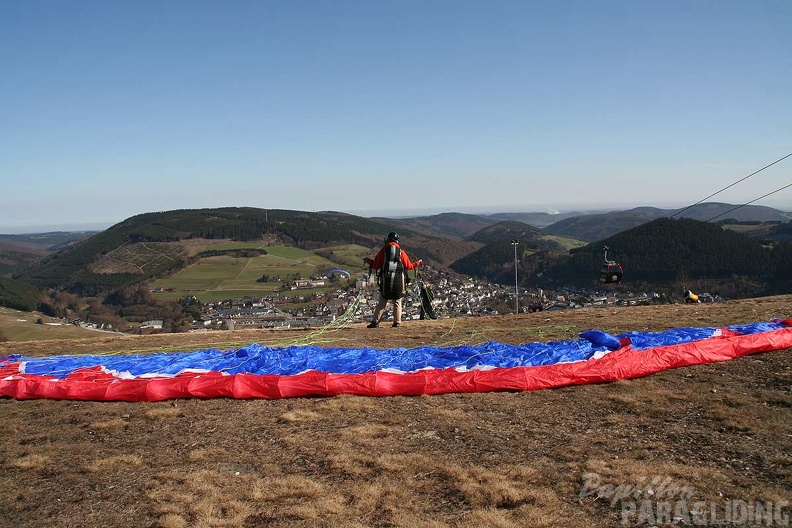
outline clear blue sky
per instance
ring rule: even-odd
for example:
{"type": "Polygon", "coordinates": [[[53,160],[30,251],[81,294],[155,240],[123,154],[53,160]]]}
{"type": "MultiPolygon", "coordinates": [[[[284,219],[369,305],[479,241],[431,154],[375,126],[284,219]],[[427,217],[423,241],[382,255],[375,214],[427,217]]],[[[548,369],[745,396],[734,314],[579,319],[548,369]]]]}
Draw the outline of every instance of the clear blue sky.
{"type": "MultiPolygon", "coordinates": [[[[792,151],[792,1],[752,1],[409,1],[0,0],[0,232],[19,232],[33,226],[112,224],[139,213],[185,208],[236,206],[394,215],[432,212],[541,211],[691,204],[792,151]]],[[[792,157],[712,199],[740,204],[792,183],[792,157]]],[[[757,203],[792,210],[792,188],[757,203]]]]}

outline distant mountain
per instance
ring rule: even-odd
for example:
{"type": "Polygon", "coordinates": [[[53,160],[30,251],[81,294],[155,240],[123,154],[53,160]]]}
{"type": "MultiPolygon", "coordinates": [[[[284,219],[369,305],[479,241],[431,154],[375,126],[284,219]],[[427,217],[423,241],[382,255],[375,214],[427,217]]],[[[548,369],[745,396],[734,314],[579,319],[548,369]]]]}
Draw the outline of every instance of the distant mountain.
{"type": "Polygon", "coordinates": [[[486,245],[454,262],[449,267],[457,272],[477,277],[484,277],[493,282],[500,282],[511,281],[514,275],[514,269],[512,263],[515,255],[522,261],[524,256],[539,251],[549,251],[561,253],[566,253],[560,243],[544,235],[541,230],[534,227],[518,221],[505,220],[483,229],[468,238],[486,245]]]}
{"type": "Polygon", "coordinates": [[[453,212],[420,217],[393,219],[383,218],[372,218],[372,219],[392,226],[393,230],[408,229],[417,233],[421,233],[433,236],[441,236],[454,239],[465,239],[484,228],[497,223],[497,219],[476,215],[453,212]]]}
{"type": "MultiPolygon", "coordinates": [[[[54,288],[89,296],[106,294],[148,279],[157,278],[180,269],[188,263],[189,253],[183,242],[192,239],[227,239],[243,241],[268,240],[305,249],[314,249],[340,244],[354,243],[377,251],[391,226],[374,220],[338,212],[309,212],[248,208],[181,210],[137,215],[87,239],[74,244],[45,258],[38,264],[22,271],[16,278],[40,288],[54,288]]],[[[401,229],[402,240],[410,255],[435,264],[444,265],[479,247],[478,243],[451,240],[401,229]]]]}
{"type": "Polygon", "coordinates": [[[0,234],[0,275],[9,277],[30,266],[35,264],[48,255],[58,251],[78,241],[89,237],[96,233],[95,231],[81,231],[79,232],[53,232],[36,234],[16,235],[0,234]]]}
{"type": "Polygon", "coordinates": [[[544,229],[545,233],[554,235],[565,236],[591,242],[603,239],[659,218],[669,217],[688,218],[703,221],[721,222],[727,219],[743,222],[748,221],[770,222],[774,221],[787,222],[792,221],[792,214],[768,207],[751,205],[742,207],[721,203],[702,203],[688,209],[665,210],[651,207],[639,207],[624,211],[614,211],[602,214],[583,215],[571,217],[552,224],[544,229]]]}
{"type": "Polygon", "coordinates": [[[647,207],[642,207],[624,211],[617,211],[606,213],[576,216],[562,220],[543,229],[545,233],[557,236],[562,236],[574,238],[588,242],[604,239],[615,234],[635,227],[661,217],[669,215],[664,211],[659,209],[647,207]]]}
{"type": "Polygon", "coordinates": [[[40,249],[33,249],[19,246],[0,240],[0,277],[10,277],[21,270],[37,263],[49,253],[40,249]]]}
{"type": "Polygon", "coordinates": [[[395,219],[383,218],[371,218],[391,225],[396,229],[405,228],[421,233],[455,239],[470,239],[471,236],[489,226],[505,221],[515,221],[536,228],[543,228],[563,219],[588,214],[583,212],[571,212],[555,214],[545,213],[502,213],[479,215],[452,212],[427,216],[395,219]]]}
{"type": "Polygon", "coordinates": [[[543,228],[566,219],[578,216],[598,213],[592,212],[587,212],[575,211],[577,212],[553,213],[536,212],[522,213],[499,213],[486,215],[486,218],[491,218],[497,220],[511,220],[521,222],[539,228],[543,228]]]}
{"type": "Polygon", "coordinates": [[[702,221],[716,221],[721,222],[728,219],[732,219],[741,222],[748,221],[771,222],[788,222],[792,221],[792,213],[786,212],[769,207],[756,205],[736,206],[731,204],[712,202],[699,204],[687,210],[682,209],[670,211],[668,217],[672,214],[680,218],[689,218],[702,221]],[[676,214],[682,210],[681,214],[676,214]]]}
{"type": "Polygon", "coordinates": [[[765,206],[747,206],[743,207],[719,203],[703,203],[677,214],[681,209],[663,209],[652,207],[638,207],[627,210],[607,211],[579,211],[554,214],[535,212],[516,212],[479,215],[453,212],[427,216],[393,219],[376,217],[371,219],[388,225],[394,230],[408,230],[422,234],[460,240],[466,239],[488,227],[503,221],[514,221],[541,229],[547,235],[558,236],[590,242],[604,239],[617,233],[656,219],[675,215],[681,218],[691,218],[695,219],[720,221],[728,218],[734,221],[785,222],[792,220],[792,214],[765,206]]]}
{"type": "Polygon", "coordinates": [[[541,238],[543,234],[540,230],[523,222],[507,220],[486,227],[469,236],[468,240],[479,242],[483,244],[488,244],[500,240],[512,239],[529,240],[536,240],[541,238]]]}
{"type": "Polygon", "coordinates": [[[0,234],[0,242],[18,247],[22,247],[43,252],[54,252],[80,240],[87,238],[99,232],[100,231],[57,231],[32,234],[15,235],[7,234],[0,234]]]}

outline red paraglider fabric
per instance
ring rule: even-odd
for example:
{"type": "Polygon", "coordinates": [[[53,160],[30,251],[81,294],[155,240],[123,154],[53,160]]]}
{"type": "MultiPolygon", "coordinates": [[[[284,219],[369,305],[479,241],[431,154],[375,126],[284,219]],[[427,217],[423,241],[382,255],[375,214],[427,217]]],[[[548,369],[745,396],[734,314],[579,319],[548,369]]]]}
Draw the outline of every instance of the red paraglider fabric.
{"type": "Polygon", "coordinates": [[[369,396],[428,395],[455,392],[526,391],[641,377],[667,369],[728,360],[751,354],[792,348],[792,320],[777,320],[771,323],[756,323],[720,329],[681,329],[655,334],[633,332],[614,337],[599,331],[583,332],[587,340],[513,346],[494,343],[445,349],[428,347],[392,350],[295,348],[282,349],[254,346],[229,352],[209,351],[178,355],[157,355],[104,358],[100,356],[59,356],[44,358],[26,358],[11,356],[0,358],[0,396],[22,399],[40,398],[109,401],[157,401],[176,398],[282,398],[352,394],[369,396]],[[295,365],[280,372],[273,365],[286,365],[288,359],[295,365]],[[322,355],[322,363],[310,363],[322,355]],[[386,365],[379,369],[370,365],[386,365]]]}

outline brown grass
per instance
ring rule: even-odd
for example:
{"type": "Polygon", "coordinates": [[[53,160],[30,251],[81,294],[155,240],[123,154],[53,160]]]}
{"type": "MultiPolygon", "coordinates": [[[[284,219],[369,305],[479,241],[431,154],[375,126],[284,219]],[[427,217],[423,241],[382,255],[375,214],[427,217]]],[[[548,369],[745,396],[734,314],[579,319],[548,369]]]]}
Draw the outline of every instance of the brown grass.
{"type": "Polygon", "coordinates": [[[131,468],[142,465],[143,461],[142,457],[138,455],[119,455],[95,460],[86,466],[86,469],[91,472],[111,471],[116,469],[131,468]]]}
{"type": "MultiPolygon", "coordinates": [[[[789,500],[792,476],[792,353],[782,351],[665,372],[637,380],[526,393],[451,394],[428,397],[370,398],[351,396],[281,400],[187,400],[153,403],[0,400],[3,431],[0,437],[0,527],[11,527],[278,527],[620,527],[620,503],[598,493],[581,497],[585,475],[596,475],[603,491],[665,480],[692,490],[696,500],[789,500]]],[[[591,310],[501,317],[404,323],[399,330],[352,328],[325,337],[340,346],[459,343],[490,339],[511,342],[566,338],[593,327],[613,332],[686,326],[723,325],[790,317],[791,296],[707,305],[591,310]]],[[[205,348],[221,342],[282,342],[305,338],[305,332],[228,332],[219,334],[154,336],[110,341],[104,336],[70,343],[71,352],[205,348]]],[[[13,344],[14,353],[36,354],[59,348],[34,342],[13,344]]]]}
{"type": "Polygon", "coordinates": [[[165,420],[169,420],[182,415],[184,413],[181,409],[173,407],[158,407],[156,408],[147,410],[144,414],[146,418],[156,421],[165,420]]]}
{"type": "Polygon", "coordinates": [[[36,454],[31,454],[29,455],[24,455],[10,462],[11,467],[23,470],[38,470],[42,469],[50,462],[50,458],[44,455],[36,454]]]}
{"type": "Polygon", "coordinates": [[[102,430],[123,429],[126,425],[126,421],[121,418],[116,418],[114,419],[106,420],[94,422],[89,425],[89,428],[93,430],[102,430]]]}

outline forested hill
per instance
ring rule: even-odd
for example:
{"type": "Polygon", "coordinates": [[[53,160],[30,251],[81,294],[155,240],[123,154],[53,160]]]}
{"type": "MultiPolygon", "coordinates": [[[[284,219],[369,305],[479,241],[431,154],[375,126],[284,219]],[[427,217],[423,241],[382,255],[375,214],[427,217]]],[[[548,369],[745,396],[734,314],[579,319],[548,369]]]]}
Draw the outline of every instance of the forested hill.
{"type": "Polygon", "coordinates": [[[748,280],[774,291],[787,288],[792,274],[792,244],[781,242],[772,247],[764,246],[757,240],[714,224],[688,219],[675,219],[661,218],[613,236],[603,241],[572,250],[568,258],[548,260],[544,270],[547,275],[557,281],[581,284],[595,279],[604,259],[603,245],[610,247],[609,258],[622,264],[625,270],[625,281],[653,283],[669,282],[687,279],[692,280],[713,279],[748,280]]]}
{"type": "Polygon", "coordinates": [[[564,252],[563,247],[557,241],[547,237],[539,229],[519,221],[505,220],[484,228],[467,238],[485,245],[451,264],[450,268],[460,273],[478,277],[484,277],[493,282],[504,282],[513,280],[514,270],[512,263],[516,254],[521,261],[526,256],[538,251],[564,252]]]}
{"type": "Polygon", "coordinates": [[[453,212],[427,216],[391,219],[387,218],[372,218],[390,226],[395,230],[400,231],[406,230],[417,233],[421,233],[434,236],[439,236],[455,240],[467,238],[480,230],[499,221],[483,216],[453,212]]]}
{"type": "Polygon", "coordinates": [[[33,311],[42,307],[42,292],[32,285],[0,277],[0,305],[22,311],[33,311]]]}
{"type": "Polygon", "coordinates": [[[47,255],[58,251],[80,240],[86,239],[96,233],[96,231],[85,231],[81,232],[53,232],[17,235],[0,234],[0,276],[10,277],[27,267],[34,265],[47,255]]]}
{"type": "Polygon", "coordinates": [[[589,242],[601,240],[620,232],[628,230],[666,215],[665,211],[655,208],[643,207],[627,211],[623,211],[577,216],[565,219],[544,228],[545,233],[553,235],[570,237],[589,242]]]}
{"type": "Polygon", "coordinates": [[[776,209],[759,205],[737,206],[725,203],[710,202],[698,204],[687,209],[667,210],[650,207],[639,207],[624,211],[614,211],[606,213],[579,215],[561,220],[545,228],[544,233],[569,237],[590,242],[601,240],[658,218],[671,217],[687,218],[703,221],[716,221],[720,223],[727,219],[737,222],[755,221],[789,223],[792,219],[792,214],[776,209]]]}
{"type": "Polygon", "coordinates": [[[505,220],[484,228],[470,236],[468,239],[486,244],[500,240],[514,239],[529,240],[535,240],[540,239],[543,235],[539,229],[524,223],[517,221],[505,220]]]}
{"type": "Polygon", "coordinates": [[[653,288],[671,287],[681,280],[692,282],[711,280],[721,284],[729,282],[751,285],[752,291],[742,291],[739,286],[729,286],[731,295],[751,294],[756,295],[789,292],[792,287],[792,243],[777,242],[770,246],[763,245],[758,239],[725,229],[718,225],[689,219],[674,219],[661,218],[620,233],[605,240],[575,249],[567,253],[549,250],[521,240],[515,249],[507,239],[494,242],[464,257],[450,266],[456,271],[502,283],[512,282],[514,278],[514,250],[517,250],[519,282],[527,286],[554,287],[563,286],[598,287],[600,270],[604,261],[603,245],[610,246],[609,258],[624,265],[623,287],[630,288],[644,287],[653,288]]]}
{"type": "MultiPolygon", "coordinates": [[[[248,208],[222,208],[214,209],[180,210],[137,215],[48,257],[39,264],[23,271],[15,278],[42,288],[60,288],[84,295],[101,294],[179,269],[187,264],[188,252],[177,242],[187,239],[228,239],[240,241],[252,241],[267,238],[277,243],[311,249],[338,244],[354,243],[367,247],[378,248],[391,226],[377,221],[344,213],[330,212],[317,213],[296,211],[248,208]],[[96,265],[101,256],[110,261],[118,252],[140,256],[131,264],[128,258],[124,266],[99,269],[96,265]]],[[[450,248],[446,239],[402,231],[416,257],[442,262],[447,258],[459,258],[453,251],[463,251],[467,248],[450,248]]]]}
{"type": "Polygon", "coordinates": [[[316,244],[323,245],[333,242],[356,243],[366,244],[383,236],[383,223],[340,212],[323,212],[319,213],[272,209],[244,208],[220,208],[212,209],[178,210],[165,212],[141,214],[128,219],[102,233],[103,237],[123,237],[132,242],[154,242],[173,241],[190,238],[225,239],[244,241],[260,240],[263,234],[277,235],[297,246],[316,244]]]}

